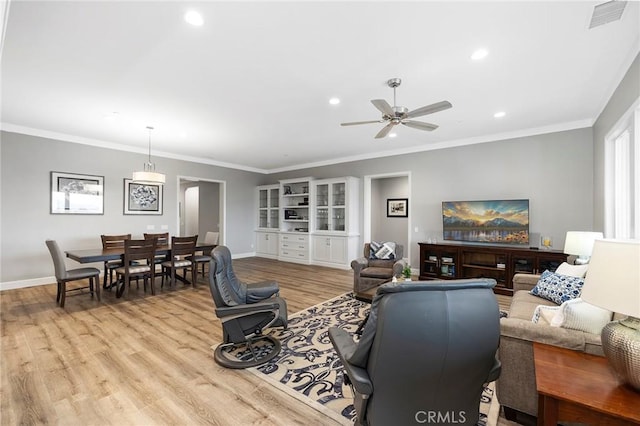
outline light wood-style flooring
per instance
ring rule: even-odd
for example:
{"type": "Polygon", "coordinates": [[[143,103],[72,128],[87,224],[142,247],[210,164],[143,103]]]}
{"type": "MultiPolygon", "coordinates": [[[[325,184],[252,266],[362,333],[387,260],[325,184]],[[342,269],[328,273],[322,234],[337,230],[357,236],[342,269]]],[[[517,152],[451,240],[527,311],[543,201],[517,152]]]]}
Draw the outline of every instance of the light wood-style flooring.
{"type": "MultiPolygon", "coordinates": [[[[0,292],[1,358],[0,425],[58,424],[63,425],[162,425],[166,424],[193,425],[333,425],[334,421],[243,370],[231,370],[220,367],[213,360],[211,346],[221,341],[221,326],[216,317],[207,282],[201,276],[198,288],[178,285],[176,290],[160,289],[158,279],[156,297],[132,285],[128,300],[116,299],[113,291],[104,291],[102,303],[85,294],[68,297],[64,309],[57,307],[55,301],[56,284],[0,292]]],[[[249,282],[271,279],[278,280],[290,314],[352,290],[352,272],[315,266],[301,265],[260,258],[234,259],[234,269],[241,280],[249,282]]],[[[498,296],[502,308],[508,306],[508,297],[498,296]]]]}

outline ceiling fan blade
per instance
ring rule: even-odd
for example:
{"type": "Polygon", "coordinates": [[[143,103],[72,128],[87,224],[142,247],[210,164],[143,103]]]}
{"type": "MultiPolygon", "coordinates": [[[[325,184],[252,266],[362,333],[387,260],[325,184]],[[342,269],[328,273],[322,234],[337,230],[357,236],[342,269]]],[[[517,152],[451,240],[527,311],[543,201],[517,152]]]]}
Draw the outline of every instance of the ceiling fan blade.
{"type": "Polygon", "coordinates": [[[430,123],[415,121],[408,120],[405,120],[401,121],[402,124],[412,128],[420,129],[421,130],[432,131],[438,128],[438,126],[430,123]]]}
{"type": "Polygon", "coordinates": [[[380,111],[385,115],[392,117],[394,116],[394,112],[392,108],[388,103],[386,100],[380,99],[374,99],[376,100],[371,100],[371,103],[380,111]]]}
{"type": "Polygon", "coordinates": [[[371,120],[373,121],[368,121],[352,122],[342,123],[339,125],[344,126],[348,126],[366,124],[377,123],[381,123],[385,121],[383,120],[371,120]]]}
{"type": "Polygon", "coordinates": [[[380,138],[384,138],[391,130],[395,124],[396,123],[391,122],[385,126],[375,137],[376,139],[380,138]]]}
{"type": "Polygon", "coordinates": [[[447,101],[443,101],[436,103],[416,109],[407,113],[406,118],[413,118],[430,114],[451,108],[452,104],[447,101]]]}

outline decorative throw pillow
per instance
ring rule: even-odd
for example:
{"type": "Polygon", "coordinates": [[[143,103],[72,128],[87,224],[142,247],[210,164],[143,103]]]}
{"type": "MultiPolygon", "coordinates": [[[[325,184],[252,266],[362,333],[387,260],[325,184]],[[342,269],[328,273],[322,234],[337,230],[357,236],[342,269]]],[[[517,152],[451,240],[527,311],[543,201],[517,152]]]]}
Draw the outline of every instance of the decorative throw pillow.
{"type": "Polygon", "coordinates": [[[396,245],[394,242],[387,242],[381,243],[373,241],[370,244],[370,258],[373,259],[390,260],[395,259],[395,255],[396,245]]]}
{"type": "Polygon", "coordinates": [[[571,265],[566,262],[564,262],[554,271],[558,274],[577,277],[584,278],[587,272],[588,265],[571,265]]]}
{"type": "Polygon", "coordinates": [[[590,304],[578,298],[564,302],[559,308],[550,325],[554,326],[582,331],[594,334],[600,334],[604,326],[611,321],[612,316],[612,312],[590,304]]]}
{"type": "Polygon", "coordinates": [[[538,305],[534,311],[532,319],[532,323],[538,323],[542,324],[551,325],[553,319],[556,315],[559,310],[560,310],[560,306],[538,305]]]}
{"type": "Polygon", "coordinates": [[[566,301],[579,297],[584,283],[584,278],[567,276],[551,272],[547,270],[542,273],[538,282],[530,292],[532,294],[551,301],[559,305],[566,301]]]}

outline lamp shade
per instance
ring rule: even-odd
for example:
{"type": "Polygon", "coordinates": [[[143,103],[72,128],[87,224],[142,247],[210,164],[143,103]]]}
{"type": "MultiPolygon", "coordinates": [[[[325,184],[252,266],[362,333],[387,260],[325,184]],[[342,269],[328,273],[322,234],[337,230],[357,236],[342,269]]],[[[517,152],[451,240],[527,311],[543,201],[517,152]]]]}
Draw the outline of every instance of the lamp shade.
{"type": "Polygon", "coordinates": [[[133,182],[141,184],[165,184],[165,175],[161,173],[150,171],[138,171],[133,173],[133,182]]]}
{"type": "Polygon", "coordinates": [[[603,238],[603,232],[597,232],[573,231],[567,231],[565,240],[564,253],[572,255],[583,256],[591,256],[593,248],[594,240],[603,238]]]}
{"type": "Polygon", "coordinates": [[[611,311],[634,317],[640,317],[640,240],[608,240],[596,240],[593,246],[593,250],[581,296],[584,301],[611,311]]]}

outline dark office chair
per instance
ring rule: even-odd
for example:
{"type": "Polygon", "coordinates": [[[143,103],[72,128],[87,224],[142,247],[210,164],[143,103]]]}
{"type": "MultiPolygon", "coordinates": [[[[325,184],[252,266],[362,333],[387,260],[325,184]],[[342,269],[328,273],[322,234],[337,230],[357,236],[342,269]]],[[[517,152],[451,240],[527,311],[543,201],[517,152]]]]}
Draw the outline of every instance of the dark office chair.
{"type": "Polygon", "coordinates": [[[369,317],[358,344],[345,330],[333,327],[329,329],[329,336],[344,366],[345,372],[352,385],[358,425],[414,424],[419,422],[418,413],[424,413],[423,420],[431,413],[449,417],[450,423],[475,425],[479,416],[479,404],[484,385],[499,378],[500,364],[496,357],[500,333],[498,304],[492,290],[496,281],[487,279],[440,281],[381,285],[373,300],[369,317]]]}
{"type": "Polygon", "coordinates": [[[279,341],[271,336],[261,334],[266,328],[281,326],[287,328],[287,310],[286,301],[278,296],[279,287],[276,281],[268,281],[250,284],[246,284],[238,280],[233,270],[230,250],[225,246],[218,246],[213,249],[209,269],[209,280],[212,297],[216,307],[215,312],[222,322],[223,332],[223,342],[215,348],[214,358],[217,363],[228,368],[245,368],[257,366],[274,358],[280,352],[281,346],[279,341]],[[239,354],[243,347],[245,352],[239,354]]]}
{"type": "Polygon", "coordinates": [[[100,301],[100,293],[99,276],[100,272],[97,268],[89,267],[67,270],[64,261],[64,257],[56,241],[54,240],[46,240],[46,245],[50,252],[54,265],[56,281],[57,281],[57,292],[56,301],[61,307],[65,307],[66,293],[80,291],[89,288],[92,298],[95,290],[97,300],[100,301]],[[73,281],[79,281],[85,279],[89,280],[89,286],[76,287],[67,289],[67,283],[73,281]]]}

